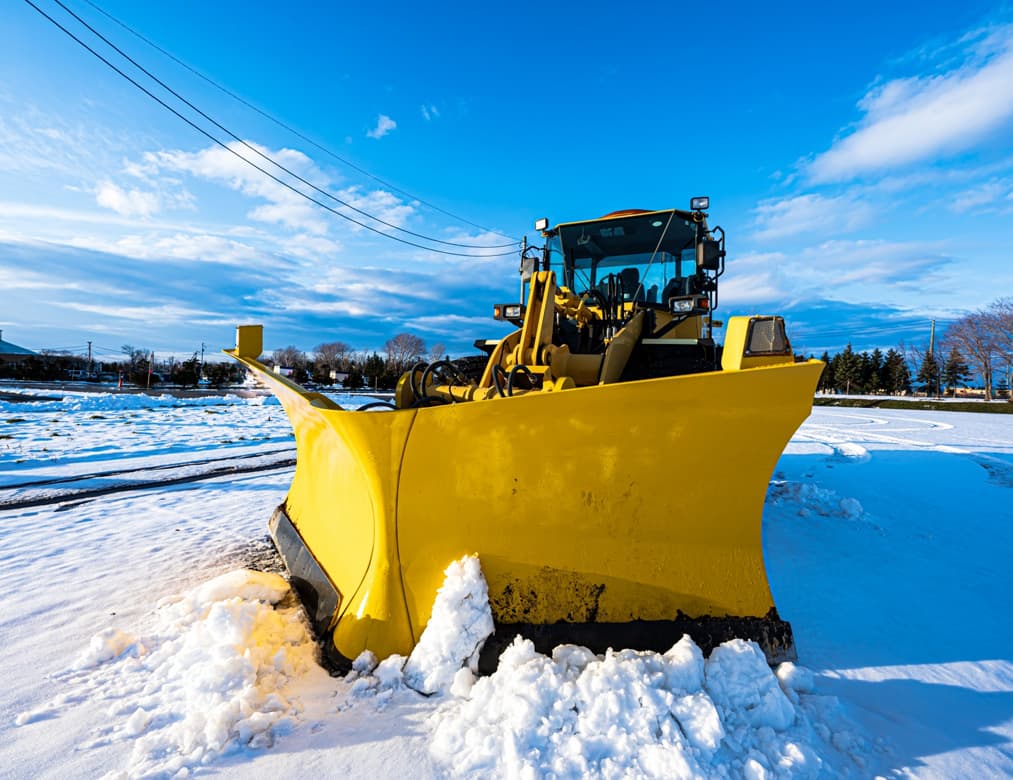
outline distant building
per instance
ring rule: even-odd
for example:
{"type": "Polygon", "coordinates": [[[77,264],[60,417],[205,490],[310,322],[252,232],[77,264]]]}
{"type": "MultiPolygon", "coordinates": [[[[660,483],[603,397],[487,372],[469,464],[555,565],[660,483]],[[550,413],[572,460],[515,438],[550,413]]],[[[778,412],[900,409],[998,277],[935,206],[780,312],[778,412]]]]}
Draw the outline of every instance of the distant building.
{"type": "Polygon", "coordinates": [[[11,363],[16,364],[30,357],[34,357],[39,356],[35,352],[19,346],[10,342],[4,341],[2,337],[4,331],[0,330],[0,362],[11,363]]]}

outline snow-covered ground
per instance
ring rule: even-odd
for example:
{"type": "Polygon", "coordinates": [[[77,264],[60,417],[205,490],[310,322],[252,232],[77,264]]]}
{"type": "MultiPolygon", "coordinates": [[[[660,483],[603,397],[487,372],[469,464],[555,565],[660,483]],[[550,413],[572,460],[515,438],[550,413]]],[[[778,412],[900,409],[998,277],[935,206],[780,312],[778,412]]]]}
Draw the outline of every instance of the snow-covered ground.
{"type": "MultiPolygon", "coordinates": [[[[0,403],[0,625],[4,683],[0,697],[0,777],[252,776],[303,777],[584,776],[839,776],[1000,777],[1013,775],[1013,574],[1013,418],[1003,415],[819,408],[799,431],[778,464],[763,519],[768,573],[781,614],[794,626],[801,664],[769,671],[748,643],[728,643],[704,662],[688,640],[664,654],[623,652],[596,658],[578,647],[561,647],[548,659],[521,641],[505,652],[496,675],[475,679],[467,660],[488,623],[479,561],[467,559],[451,567],[427,637],[408,663],[359,658],[356,674],[335,680],[318,668],[300,610],[280,577],[266,535],[266,519],[285,494],[292,471],[267,462],[293,447],[285,413],[270,399],[209,398],[189,399],[67,393],[63,402],[0,403]],[[156,481],[166,466],[184,464],[193,472],[254,455],[269,469],[96,496],[72,491],[119,484],[137,474],[156,481]],[[62,501],[34,507],[16,503],[54,485],[67,492],[62,501]]],[[[350,406],[368,399],[337,398],[350,406]]]]}

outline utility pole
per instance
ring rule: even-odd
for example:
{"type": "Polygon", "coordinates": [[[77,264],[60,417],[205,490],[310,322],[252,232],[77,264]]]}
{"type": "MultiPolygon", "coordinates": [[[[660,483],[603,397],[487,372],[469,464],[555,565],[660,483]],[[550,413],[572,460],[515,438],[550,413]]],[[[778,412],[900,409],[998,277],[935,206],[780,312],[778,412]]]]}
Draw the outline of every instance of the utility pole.
{"type": "Polygon", "coordinates": [[[92,344],[91,340],[87,341],[88,347],[88,377],[91,378],[93,374],[92,344]]]}
{"type": "Polygon", "coordinates": [[[935,387],[935,396],[938,397],[939,393],[939,366],[934,357],[935,320],[933,319],[931,323],[929,354],[933,364],[936,366],[936,372],[934,377],[935,387]]]}
{"type": "Polygon", "coordinates": [[[198,382],[204,378],[204,355],[206,347],[205,343],[202,340],[201,347],[200,372],[199,371],[198,382]]]}

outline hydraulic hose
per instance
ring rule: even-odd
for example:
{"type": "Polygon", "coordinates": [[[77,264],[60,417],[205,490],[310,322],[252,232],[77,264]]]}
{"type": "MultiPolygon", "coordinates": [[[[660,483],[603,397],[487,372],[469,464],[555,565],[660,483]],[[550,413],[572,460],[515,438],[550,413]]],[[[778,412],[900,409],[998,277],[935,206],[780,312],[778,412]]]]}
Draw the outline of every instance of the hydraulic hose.
{"type": "Polygon", "coordinates": [[[507,397],[512,397],[513,393],[513,383],[516,376],[521,372],[529,378],[529,383],[531,383],[532,372],[524,365],[515,365],[510,371],[507,377],[506,391],[507,397]]]}

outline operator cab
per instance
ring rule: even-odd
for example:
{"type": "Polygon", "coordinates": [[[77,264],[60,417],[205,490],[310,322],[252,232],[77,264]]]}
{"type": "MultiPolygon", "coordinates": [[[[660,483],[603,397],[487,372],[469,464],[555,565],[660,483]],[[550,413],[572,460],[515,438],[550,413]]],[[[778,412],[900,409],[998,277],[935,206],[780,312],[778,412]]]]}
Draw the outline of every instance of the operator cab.
{"type": "Polygon", "coordinates": [[[659,211],[631,210],[613,212],[597,220],[566,223],[542,231],[546,241],[542,265],[545,270],[553,270],[560,285],[581,296],[588,296],[590,305],[620,309],[624,304],[634,303],[645,309],[671,310],[672,299],[703,295],[708,297],[708,312],[716,307],[717,278],[723,271],[723,230],[715,227],[716,239],[709,228],[703,210],[686,211],[672,209],[659,211]]]}
{"type": "Polygon", "coordinates": [[[557,283],[579,297],[598,314],[597,329],[576,333],[572,324],[559,323],[558,339],[576,353],[596,352],[639,311],[645,312],[643,331],[630,362],[631,378],[716,369],[719,355],[712,338],[712,312],[717,306],[717,280],[724,268],[724,232],[719,228],[709,229],[706,218],[707,199],[694,199],[691,210],[630,210],[613,212],[596,220],[562,223],[549,230],[547,220],[540,220],[537,226],[546,240],[540,267],[555,272],[557,283]]]}

